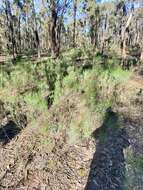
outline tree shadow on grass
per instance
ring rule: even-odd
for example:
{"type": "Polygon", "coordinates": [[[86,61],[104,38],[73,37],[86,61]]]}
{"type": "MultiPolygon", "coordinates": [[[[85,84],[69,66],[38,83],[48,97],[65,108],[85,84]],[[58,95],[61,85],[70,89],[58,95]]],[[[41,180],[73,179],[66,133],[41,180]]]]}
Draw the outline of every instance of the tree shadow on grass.
{"type": "Polygon", "coordinates": [[[125,172],[125,162],[123,150],[129,146],[128,136],[125,129],[120,127],[118,119],[118,114],[114,112],[110,109],[108,109],[106,113],[104,121],[102,126],[93,132],[93,136],[95,140],[96,144],[96,151],[93,157],[93,159],[91,163],[89,177],[86,185],[85,190],[123,190],[124,186],[125,172]]]}
{"type": "Polygon", "coordinates": [[[7,143],[15,137],[21,130],[21,129],[22,128],[18,127],[17,126],[13,121],[9,121],[6,125],[0,127],[0,143],[3,145],[7,144],[7,143]]]}

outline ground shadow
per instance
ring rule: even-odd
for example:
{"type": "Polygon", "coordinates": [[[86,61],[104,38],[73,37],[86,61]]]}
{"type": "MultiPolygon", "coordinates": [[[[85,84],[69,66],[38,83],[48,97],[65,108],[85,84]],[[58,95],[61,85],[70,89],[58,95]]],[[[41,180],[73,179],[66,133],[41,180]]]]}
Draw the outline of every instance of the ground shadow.
{"type": "Polygon", "coordinates": [[[125,174],[125,162],[123,150],[129,146],[129,143],[127,134],[124,128],[119,125],[118,116],[118,114],[114,112],[110,109],[107,110],[104,122],[102,126],[98,129],[93,132],[93,137],[95,138],[96,146],[96,151],[93,157],[90,168],[90,171],[87,183],[85,190],[123,190],[125,174]]]}
{"type": "Polygon", "coordinates": [[[17,126],[13,121],[9,121],[6,125],[0,127],[0,144],[4,145],[6,144],[16,136],[21,130],[21,129],[22,128],[18,127],[17,126]]]}

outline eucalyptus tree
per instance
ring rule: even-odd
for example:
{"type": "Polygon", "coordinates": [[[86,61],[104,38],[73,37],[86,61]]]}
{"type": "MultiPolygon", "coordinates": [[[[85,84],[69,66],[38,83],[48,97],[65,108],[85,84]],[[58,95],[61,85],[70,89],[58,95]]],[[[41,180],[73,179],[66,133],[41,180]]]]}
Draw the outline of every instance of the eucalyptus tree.
{"type": "Polygon", "coordinates": [[[61,38],[60,40],[61,34],[61,30],[64,18],[64,14],[66,13],[68,7],[70,6],[71,0],[63,0],[65,1],[61,0],[62,1],[58,0],[49,0],[50,19],[50,32],[51,44],[51,48],[53,55],[57,57],[59,55],[60,51],[60,46],[61,38]]]}
{"type": "Polygon", "coordinates": [[[143,19],[143,4],[142,0],[124,0],[112,1],[86,0],[42,0],[38,1],[34,0],[2,0],[2,6],[0,18],[1,29],[0,32],[0,42],[7,45],[1,45],[0,49],[7,46],[9,53],[13,54],[13,58],[20,54],[26,54],[30,52],[32,54],[36,53],[39,58],[42,52],[46,50],[48,56],[49,51],[54,57],[59,56],[61,50],[71,47],[85,47],[90,44],[92,51],[99,51],[104,54],[109,51],[114,55],[116,54],[124,59],[126,59],[132,50],[136,49],[140,49],[140,57],[143,57],[143,19]]]}
{"type": "Polygon", "coordinates": [[[76,29],[77,15],[77,0],[73,0],[73,21],[74,19],[73,26],[73,47],[77,46],[76,45],[76,29]]]}
{"type": "Polygon", "coordinates": [[[14,59],[15,57],[15,55],[17,51],[16,46],[16,42],[14,30],[14,24],[15,18],[13,14],[12,15],[11,2],[8,0],[3,0],[3,6],[5,13],[5,17],[6,21],[5,19],[6,29],[6,38],[8,39],[7,43],[7,47],[9,51],[12,49],[12,53],[14,59]]]}

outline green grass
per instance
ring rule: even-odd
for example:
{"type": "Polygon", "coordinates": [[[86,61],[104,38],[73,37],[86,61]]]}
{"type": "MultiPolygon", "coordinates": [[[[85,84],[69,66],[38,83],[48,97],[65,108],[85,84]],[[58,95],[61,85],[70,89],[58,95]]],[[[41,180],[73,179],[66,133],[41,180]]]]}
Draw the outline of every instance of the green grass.
{"type": "Polygon", "coordinates": [[[130,77],[131,76],[131,72],[126,70],[124,70],[120,67],[116,67],[118,68],[111,70],[111,76],[114,77],[115,80],[119,82],[127,81],[130,77]]]}
{"type": "MultiPolygon", "coordinates": [[[[83,110],[86,106],[88,108],[82,116],[83,117],[76,120],[72,120],[69,125],[68,135],[72,142],[76,139],[88,138],[90,136],[91,132],[92,125],[90,112],[94,113],[103,119],[107,108],[112,106],[114,103],[116,98],[115,97],[116,86],[130,78],[130,71],[124,71],[118,64],[115,59],[106,60],[99,54],[93,55],[93,53],[91,57],[91,52],[88,50],[72,49],[66,52],[59,58],[55,60],[49,59],[46,61],[38,63],[34,63],[29,60],[21,59],[16,61],[15,65],[9,63],[9,66],[3,68],[0,74],[0,79],[1,83],[0,90],[1,90],[0,99],[9,104],[7,105],[18,105],[19,102],[24,102],[27,110],[27,116],[30,121],[36,118],[41,114],[48,112],[47,107],[47,103],[44,98],[45,97],[50,94],[54,100],[54,105],[60,105],[60,98],[66,96],[69,94],[79,93],[81,98],[85,103],[85,107],[78,108],[83,110]],[[90,56],[89,60],[93,68],[86,70],[81,71],[82,69],[75,66],[76,64],[75,60],[84,56],[90,56]],[[37,87],[37,91],[30,89],[22,94],[20,92],[33,84],[37,87]],[[67,57],[71,60],[73,64],[67,61],[67,57]],[[5,96],[6,93],[9,96],[5,96]],[[10,68],[8,72],[6,71],[10,68]]],[[[63,123],[59,123],[58,127],[63,126],[65,125],[63,123]]],[[[18,110],[18,106],[14,108],[18,110]]],[[[58,128],[55,129],[58,131],[58,128]]]]}
{"type": "Polygon", "coordinates": [[[25,94],[23,98],[27,106],[29,114],[28,115],[29,120],[33,120],[39,116],[39,115],[44,113],[47,112],[47,103],[43,96],[39,93],[41,92],[38,93],[27,93],[26,96],[25,94]]]}

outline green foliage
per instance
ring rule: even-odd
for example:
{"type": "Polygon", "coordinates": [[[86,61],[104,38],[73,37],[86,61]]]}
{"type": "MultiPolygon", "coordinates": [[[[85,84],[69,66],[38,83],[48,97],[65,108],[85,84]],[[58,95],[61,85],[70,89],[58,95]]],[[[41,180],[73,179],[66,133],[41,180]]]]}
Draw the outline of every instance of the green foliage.
{"type": "Polygon", "coordinates": [[[93,58],[93,65],[95,65],[99,67],[101,67],[101,66],[103,63],[103,59],[101,54],[99,53],[98,53],[94,55],[93,58]]]}
{"type": "Polygon", "coordinates": [[[97,110],[102,112],[107,107],[110,105],[111,105],[114,88],[115,84],[116,86],[116,82],[113,78],[108,70],[104,70],[101,66],[97,67],[94,67],[91,71],[87,71],[84,73],[83,82],[82,80],[83,85],[82,87],[85,93],[84,93],[88,104],[94,109],[98,109],[97,110]],[[111,91],[111,92],[110,96],[106,96],[109,92],[107,91],[111,91]],[[108,84],[109,85],[111,89],[108,88],[108,84]]]}
{"type": "MultiPolygon", "coordinates": [[[[55,98],[56,96],[59,101],[60,96],[64,96],[65,95],[67,91],[77,91],[82,92],[82,96],[86,102],[87,106],[91,109],[89,110],[96,112],[103,121],[106,110],[110,107],[115,103],[117,94],[116,93],[117,87],[120,83],[125,81],[129,79],[130,75],[130,73],[131,72],[122,70],[120,66],[116,67],[116,65],[115,60],[110,60],[106,62],[106,67],[102,64],[104,60],[103,59],[100,55],[93,59],[93,69],[85,71],[82,74],[79,69],[75,69],[74,67],[69,67],[67,70],[67,75],[63,79],[61,83],[59,79],[56,83],[55,94],[55,98]]],[[[85,114],[82,118],[86,118],[84,121],[84,119],[79,122],[72,121],[70,127],[69,131],[68,131],[70,142],[75,142],[76,140],[89,137],[91,132],[90,122],[91,118],[85,114]]],[[[56,97],[55,100],[56,102],[56,97]]]]}
{"type": "Polygon", "coordinates": [[[39,110],[43,111],[47,109],[46,100],[45,102],[44,98],[42,98],[40,93],[29,93],[25,95],[24,98],[24,99],[26,103],[34,108],[38,109],[39,110]]]}
{"type": "Polygon", "coordinates": [[[124,70],[120,67],[119,66],[115,68],[111,70],[110,69],[111,75],[114,79],[115,80],[118,82],[121,82],[126,81],[130,78],[131,74],[131,72],[126,70],[124,70]]]}
{"type": "Polygon", "coordinates": [[[45,71],[47,82],[47,86],[48,84],[49,91],[54,91],[55,88],[56,76],[57,75],[55,69],[55,62],[53,60],[49,59],[49,60],[45,65],[45,71]]]}
{"type": "Polygon", "coordinates": [[[63,58],[64,56],[67,60],[75,62],[73,61],[75,61],[80,58],[83,54],[83,50],[79,48],[74,48],[70,49],[70,50],[65,52],[63,55],[63,58]]]}
{"type": "MultiPolygon", "coordinates": [[[[77,67],[74,65],[67,62],[66,55],[56,60],[49,58],[46,62],[32,63],[29,61],[20,60],[13,66],[11,66],[10,73],[7,74],[7,72],[4,68],[0,75],[1,83],[1,90],[0,99],[4,101],[9,103],[8,106],[14,105],[18,105],[19,102],[22,102],[26,105],[22,108],[26,110],[26,114],[28,118],[28,121],[32,121],[42,114],[47,112],[47,103],[48,103],[45,99],[47,96],[52,99],[54,104],[60,105],[60,98],[68,95],[69,94],[79,93],[81,97],[80,98],[85,102],[85,106],[77,105],[80,111],[77,119],[72,119],[69,125],[68,134],[71,143],[77,140],[81,140],[89,137],[91,133],[92,125],[92,121],[91,112],[94,113],[103,119],[107,108],[113,105],[115,101],[116,92],[115,94],[117,85],[130,77],[130,71],[123,71],[119,66],[117,67],[118,64],[115,59],[110,59],[104,60],[101,54],[98,53],[90,57],[89,61],[90,60],[93,67],[87,70],[86,69],[81,72],[82,68],[77,67]],[[4,94],[9,94],[9,96],[5,98],[4,94]],[[36,87],[36,91],[32,88],[33,86],[36,87]]],[[[68,56],[73,62],[75,64],[75,60],[81,56],[91,54],[88,51],[79,49],[72,49],[70,55],[68,51],[68,56]]],[[[48,127],[48,131],[56,131],[54,132],[65,130],[60,126],[64,126],[64,123],[60,123],[56,125],[48,127]]],[[[15,106],[14,108],[16,111],[14,114],[13,107],[10,112],[15,115],[18,112],[19,108],[15,106]]]]}
{"type": "Polygon", "coordinates": [[[74,67],[69,66],[66,72],[66,76],[64,78],[63,76],[63,72],[59,72],[59,76],[58,74],[56,82],[55,84],[54,97],[54,103],[58,103],[60,96],[61,96],[69,92],[70,91],[77,91],[79,87],[80,77],[79,72],[77,71],[75,71],[74,67]]]}
{"type": "Polygon", "coordinates": [[[59,77],[58,79],[61,81],[62,81],[64,77],[68,74],[67,72],[68,66],[69,68],[69,62],[68,64],[64,57],[60,59],[57,59],[56,62],[56,72],[59,77]]]}
{"type": "Polygon", "coordinates": [[[47,63],[45,65],[45,73],[48,87],[50,92],[54,92],[55,88],[55,85],[57,85],[56,83],[58,80],[60,84],[61,83],[63,79],[67,74],[67,64],[64,59],[58,59],[54,61],[54,60],[49,59],[47,63]]]}
{"type": "Polygon", "coordinates": [[[59,100],[63,93],[63,89],[61,83],[60,79],[59,81],[58,79],[55,84],[54,97],[54,104],[60,103],[59,102],[59,100]]]}
{"type": "Polygon", "coordinates": [[[18,71],[18,69],[14,71],[11,73],[11,76],[10,85],[17,88],[22,88],[20,87],[28,85],[29,82],[34,82],[34,78],[32,74],[31,76],[31,73],[29,73],[23,69],[19,69],[18,71]]]}
{"type": "Polygon", "coordinates": [[[9,78],[8,74],[4,71],[1,71],[0,74],[0,87],[4,87],[7,82],[9,78]]]}
{"type": "Polygon", "coordinates": [[[79,81],[79,76],[77,71],[75,71],[73,67],[69,67],[67,73],[68,71],[68,75],[63,79],[63,85],[62,85],[64,89],[68,88],[69,89],[73,89],[73,90],[78,88],[78,83],[79,83],[78,79],[79,81]]]}
{"type": "Polygon", "coordinates": [[[47,103],[43,96],[40,93],[40,92],[37,93],[27,93],[26,96],[25,94],[23,98],[27,106],[29,114],[28,116],[30,120],[32,119],[33,121],[34,117],[37,118],[37,116],[47,111],[47,103]]]}
{"type": "Polygon", "coordinates": [[[82,87],[84,92],[85,92],[84,94],[88,104],[93,107],[96,105],[98,96],[98,90],[97,81],[97,77],[93,69],[92,71],[88,71],[84,72],[83,81],[82,87]]]}
{"type": "Polygon", "coordinates": [[[17,115],[22,112],[27,115],[28,121],[30,121],[37,117],[37,116],[43,112],[47,111],[47,103],[45,99],[44,101],[44,94],[47,90],[47,83],[45,75],[45,71],[42,69],[43,65],[38,66],[38,67],[42,68],[41,70],[37,71],[37,66],[36,64],[32,64],[31,62],[25,62],[21,60],[15,63],[15,65],[11,66],[10,72],[11,73],[7,74],[7,69],[4,67],[0,75],[1,84],[0,89],[0,99],[4,102],[6,110],[9,112],[14,121],[19,119],[15,119],[17,115]],[[38,72],[40,71],[41,73],[38,72]],[[21,106],[21,111],[20,109],[21,106]]]}

